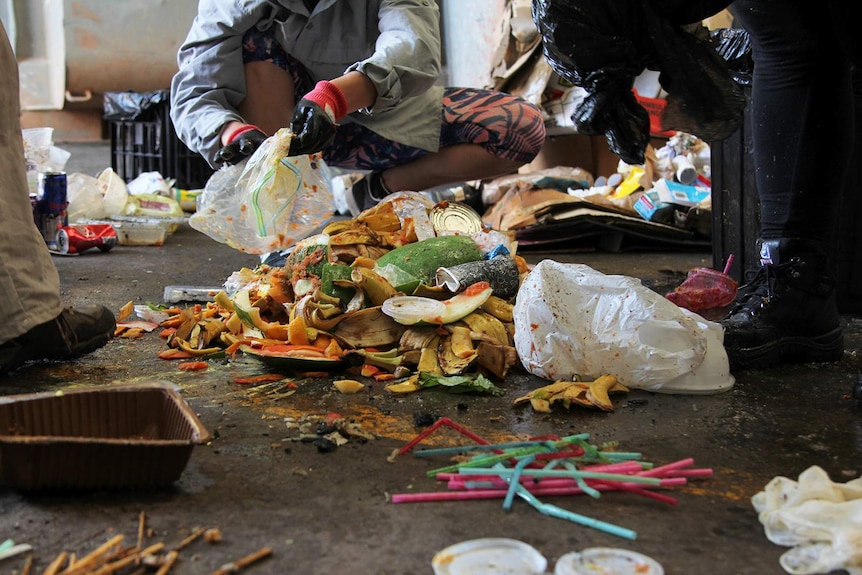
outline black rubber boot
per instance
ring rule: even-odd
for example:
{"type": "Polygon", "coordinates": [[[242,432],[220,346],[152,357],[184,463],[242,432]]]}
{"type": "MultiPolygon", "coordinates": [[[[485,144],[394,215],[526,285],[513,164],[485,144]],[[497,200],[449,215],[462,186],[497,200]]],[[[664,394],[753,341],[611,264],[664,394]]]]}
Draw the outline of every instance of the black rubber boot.
{"type": "Polygon", "coordinates": [[[837,308],[835,282],[829,268],[827,252],[823,246],[814,242],[792,238],[761,240],[759,247],[761,266],[753,280],[740,287],[736,301],[728,313],[720,322],[725,329],[724,344],[729,357],[731,370],[762,369],[782,364],[839,361],[843,355],[843,333],[837,308]]]}
{"type": "Polygon", "coordinates": [[[55,319],[35,327],[23,335],[10,341],[0,345],[0,375],[8,373],[29,361],[70,359],[93,351],[105,345],[113,336],[116,326],[116,319],[109,308],[99,305],[89,305],[65,309],[55,319]]]}

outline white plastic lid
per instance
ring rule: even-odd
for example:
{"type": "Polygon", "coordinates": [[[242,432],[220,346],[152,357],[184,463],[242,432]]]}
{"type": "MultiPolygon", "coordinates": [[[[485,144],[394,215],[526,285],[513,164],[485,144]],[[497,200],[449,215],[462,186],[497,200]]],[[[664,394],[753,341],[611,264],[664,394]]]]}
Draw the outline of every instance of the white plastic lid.
{"type": "Polygon", "coordinates": [[[660,564],[650,557],[637,552],[619,548],[612,548],[599,547],[585,549],[580,552],[574,552],[566,554],[559,558],[555,564],[554,575],[664,575],[664,569],[660,564]]]}
{"type": "Polygon", "coordinates": [[[517,540],[502,538],[482,538],[458,543],[438,552],[431,561],[435,575],[539,575],[544,573],[547,566],[547,560],[538,550],[527,544],[517,540]]]}

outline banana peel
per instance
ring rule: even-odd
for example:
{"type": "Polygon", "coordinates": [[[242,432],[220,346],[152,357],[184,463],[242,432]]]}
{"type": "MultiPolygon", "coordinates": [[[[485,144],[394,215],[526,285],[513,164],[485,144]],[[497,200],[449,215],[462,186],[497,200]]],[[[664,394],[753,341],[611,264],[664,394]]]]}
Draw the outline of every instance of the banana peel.
{"type": "Polygon", "coordinates": [[[596,408],[609,412],[614,410],[614,406],[610,398],[610,394],[629,392],[628,388],[617,381],[616,377],[612,375],[603,375],[591,382],[565,381],[558,381],[546,386],[533,390],[527,394],[513,400],[513,406],[518,406],[529,402],[535,411],[550,412],[555,403],[561,403],[567,410],[573,403],[588,408],[596,408]]]}
{"type": "Polygon", "coordinates": [[[488,313],[483,311],[475,311],[461,319],[472,331],[480,335],[482,339],[498,345],[509,345],[509,336],[504,324],[499,319],[488,313]]]}
{"type": "Polygon", "coordinates": [[[480,306],[480,309],[490,314],[504,323],[510,323],[514,321],[514,305],[499,297],[492,295],[480,306]]]}
{"type": "Polygon", "coordinates": [[[414,374],[414,375],[401,382],[390,384],[385,386],[385,390],[391,393],[401,394],[410,393],[417,391],[421,388],[418,382],[419,378],[418,374],[414,374]]]}

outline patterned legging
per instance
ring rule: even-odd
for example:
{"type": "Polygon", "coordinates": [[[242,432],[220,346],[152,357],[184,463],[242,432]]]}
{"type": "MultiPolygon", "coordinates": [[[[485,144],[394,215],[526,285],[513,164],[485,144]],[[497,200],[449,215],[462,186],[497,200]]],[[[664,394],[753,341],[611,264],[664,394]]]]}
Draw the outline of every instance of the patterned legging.
{"type": "MultiPolygon", "coordinates": [[[[439,143],[440,148],[461,144],[479,144],[492,155],[517,162],[528,163],[536,157],[545,139],[544,121],[538,108],[521,98],[497,91],[469,88],[451,88],[445,88],[442,103],[441,133],[439,143]]],[[[429,153],[425,150],[392,141],[359,124],[346,122],[339,126],[333,144],[323,152],[323,158],[329,165],[345,168],[365,170],[381,170],[413,161],[429,153]]],[[[253,28],[243,39],[243,62],[266,61],[276,64],[290,74],[296,87],[297,101],[313,86],[303,65],[284,51],[271,35],[253,28]]]]}

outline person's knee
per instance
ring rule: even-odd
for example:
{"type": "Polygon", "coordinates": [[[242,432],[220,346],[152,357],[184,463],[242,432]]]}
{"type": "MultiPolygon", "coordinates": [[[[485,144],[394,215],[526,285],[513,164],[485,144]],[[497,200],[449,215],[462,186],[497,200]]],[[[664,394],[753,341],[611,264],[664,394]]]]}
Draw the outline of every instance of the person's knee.
{"type": "Polygon", "coordinates": [[[512,117],[517,118],[510,127],[509,134],[507,138],[506,153],[502,154],[506,159],[527,163],[531,162],[539,153],[546,139],[546,130],[542,113],[539,108],[525,101],[519,106],[518,113],[512,117]]]}

